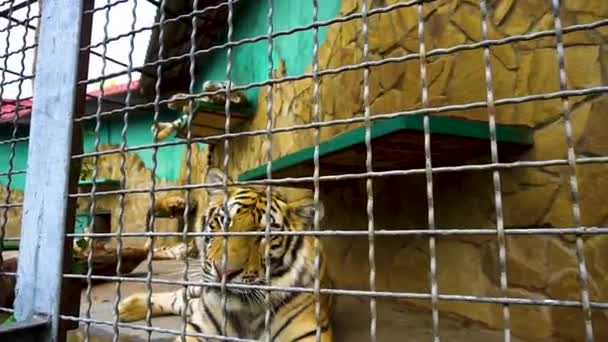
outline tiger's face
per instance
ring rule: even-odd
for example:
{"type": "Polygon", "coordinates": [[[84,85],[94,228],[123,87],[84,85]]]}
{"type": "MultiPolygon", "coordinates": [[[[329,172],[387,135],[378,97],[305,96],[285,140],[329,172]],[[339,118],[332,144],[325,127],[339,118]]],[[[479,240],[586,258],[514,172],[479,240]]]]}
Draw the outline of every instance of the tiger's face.
{"type": "MultiPolygon", "coordinates": [[[[209,189],[209,202],[204,221],[204,232],[220,232],[233,233],[238,235],[204,237],[203,241],[206,252],[202,251],[204,281],[219,282],[225,277],[227,283],[258,285],[294,286],[304,269],[312,263],[314,256],[310,252],[310,242],[306,236],[282,235],[272,235],[273,232],[298,231],[308,229],[312,226],[314,217],[314,204],[311,198],[307,198],[293,202],[287,202],[276,194],[272,194],[269,215],[267,215],[267,197],[264,187],[228,187],[227,193],[220,189],[209,189]],[[270,222],[270,235],[268,239],[263,234],[253,235],[245,235],[249,232],[265,232],[268,218],[270,222]],[[266,280],[266,247],[270,263],[270,285],[266,280]]],[[[208,173],[206,183],[220,183],[227,177],[218,169],[211,169],[208,173]]],[[[247,288],[229,288],[228,293],[245,294],[252,291],[247,288]]]]}

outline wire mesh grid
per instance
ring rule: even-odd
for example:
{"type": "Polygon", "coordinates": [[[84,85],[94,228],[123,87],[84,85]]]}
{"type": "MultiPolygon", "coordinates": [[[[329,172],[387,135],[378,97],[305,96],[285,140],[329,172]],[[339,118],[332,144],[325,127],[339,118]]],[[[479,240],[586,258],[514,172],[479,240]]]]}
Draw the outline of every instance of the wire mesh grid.
{"type": "Polygon", "coordinates": [[[20,220],[22,214],[24,181],[26,172],[26,156],[29,131],[24,123],[28,120],[32,104],[32,81],[34,73],[34,67],[36,40],[36,28],[39,18],[37,6],[17,1],[4,1],[0,6],[0,41],[2,41],[0,69],[1,76],[0,87],[1,114],[0,118],[0,200],[0,315],[2,322],[13,313],[14,286],[16,281],[16,256],[19,243],[20,220]]]}
{"type": "MultiPolygon", "coordinates": [[[[88,77],[76,81],[88,90],[86,110],[76,115],[74,127],[82,127],[84,150],[71,156],[74,164],[80,164],[80,187],[69,196],[78,201],[76,216],[85,218],[86,226],[65,235],[74,241],[75,266],[62,277],[83,283],[79,315],[63,314],[61,319],[79,323],[84,341],[108,330],[114,341],[137,331],[148,340],[167,335],[229,341],[280,340],[326,341],[331,330],[336,340],[389,341],[413,326],[390,325],[401,320],[419,322],[422,335],[411,334],[411,339],[455,340],[453,315],[485,325],[477,331],[481,340],[601,340],[608,307],[598,256],[593,254],[607,230],[604,209],[591,213],[601,200],[590,188],[603,186],[606,176],[600,172],[606,163],[605,134],[588,128],[602,123],[590,115],[605,109],[608,11],[598,1],[595,15],[556,0],[528,8],[519,1],[295,1],[290,7],[271,0],[247,4],[236,1],[107,1],[86,10],[100,36],[80,51],[92,54],[88,77]],[[293,229],[276,208],[276,192],[297,193],[304,187],[312,201],[306,229],[293,229]],[[288,282],[277,275],[273,241],[307,255],[305,278],[288,282]],[[239,188],[256,185],[263,214],[245,228],[238,225],[239,188]],[[255,241],[257,269],[255,282],[230,268],[240,253],[234,246],[254,250],[248,243],[231,241],[255,241]],[[532,126],[534,147],[511,157],[504,129],[526,130],[518,125],[532,126]],[[294,297],[312,300],[310,316],[294,329],[289,304],[294,297]],[[342,298],[363,299],[364,328],[346,327],[359,314],[340,307],[342,298]],[[396,126],[409,119],[403,138],[382,141],[381,125],[396,126]],[[449,139],[467,134],[466,122],[482,122],[474,142],[449,139]],[[337,298],[337,311],[350,317],[327,320],[327,296],[337,298]],[[535,194],[549,187],[550,203],[537,206],[535,194]],[[344,145],[344,135],[359,131],[359,146],[344,145]],[[405,307],[427,308],[421,321],[405,307]],[[177,137],[161,138],[163,128],[176,131],[177,137]],[[259,167],[258,177],[237,177],[259,167]],[[515,22],[529,10],[524,29],[515,22]],[[333,287],[321,280],[326,271],[333,279],[333,287]],[[531,333],[524,322],[544,325],[531,333]],[[156,320],[163,313],[179,317],[173,320],[156,320]],[[214,172],[231,175],[233,179],[207,176],[214,172]],[[359,242],[365,240],[364,253],[355,254],[359,242]],[[248,118],[241,100],[254,109],[248,118]],[[345,149],[342,161],[330,159],[345,149]],[[472,208],[456,202],[470,202],[482,207],[472,208]],[[305,160],[292,156],[305,149],[305,160]],[[212,210],[210,200],[222,193],[212,210]],[[485,327],[497,334],[482,335],[485,327]],[[588,116],[586,127],[577,119],[588,116]],[[305,247],[292,247],[301,239],[305,247]],[[542,139],[562,141],[553,145],[542,139]]],[[[20,141],[15,129],[4,145],[11,145],[7,175],[9,190],[16,144],[20,141]]],[[[20,72],[21,81],[2,79],[2,88],[31,79],[20,72]]],[[[299,259],[291,256],[289,267],[295,268],[299,259]]],[[[23,39],[22,52],[30,48],[23,39]]],[[[15,54],[7,48],[3,57],[15,54]]]]}

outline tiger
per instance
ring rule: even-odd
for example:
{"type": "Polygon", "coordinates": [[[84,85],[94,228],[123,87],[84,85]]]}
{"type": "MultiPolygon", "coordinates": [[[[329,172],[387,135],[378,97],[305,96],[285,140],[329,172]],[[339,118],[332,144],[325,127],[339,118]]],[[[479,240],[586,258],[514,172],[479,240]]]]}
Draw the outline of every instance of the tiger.
{"type": "MultiPolygon", "coordinates": [[[[314,291],[293,292],[274,290],[266,301],[266,291],[247,287],[225,287],[225,303],[222,299],[221,290],[218,286],[188,286],[177,291],[153,293],[151,297],[151,316],[180,315],[186,310],[186,332],[206,335],[205,339],[188,335],[185,341],[214,341],[213,335],[265,341],[288,342],[315,342],[318,326],[322,342],[333,342],[333,333],[331,320],[335,299],[331,294],[320,293],[318,301],[314,291]],[[268,331],[265,320],[267,309],[271,312],[268,331]],[[320,309],[317,316],[317,302],[320,309]]],[[[312,289],[315,283],[315,255],[319,255],[318,274],[321,289],[332,288],[333,284],[326,268],[326,258],[320,241],[315,254],[314,236],[306,235],[271,235],[267,241],[263,235],[211,236],[196,237],[201,251],[200,256],[202,279],[207,282],[220,283],[224,275],[227,284],[235,284],[307,288],[312,289]],[[266,282],[266,248],[269,244],[270,282],[266,282]],[[224,246],[226,253],[223,269],[224,246]]],[[[225,190],[207,188],[208,204],[204,214],[202,226],[204,232],[237,232],[266,231],[266,218],[269,214],[271,231],[303,231],[312,228],[315,212],[314,201],[309,197],[288,202],[274,190],[271,195],[271,206],[268,214],[265,186],[230,186],[225,190]]],[[[119,319],[124,322],[143,320],[146,315],[147,294],[140,291],[119,302],[119,319]]],[[[206,173],[205,182],[209,184],[213,183],[232,182],[222,171],[212,168],[206,173]]],[[[318,203],[319,220],[323,218],[323,204],[318,203]]],[[[175,341],[181,341],[180,335],[175,341]]]]}
{"type": "Polygon", "coordinates": [[[189,257],[193,257],[197,255],[198,251],[195,242],[192,240],[188,242],[183,242],[175,245],[155,247],[153,250],[152,256],[153,260],[183,260],[189,257]]]}

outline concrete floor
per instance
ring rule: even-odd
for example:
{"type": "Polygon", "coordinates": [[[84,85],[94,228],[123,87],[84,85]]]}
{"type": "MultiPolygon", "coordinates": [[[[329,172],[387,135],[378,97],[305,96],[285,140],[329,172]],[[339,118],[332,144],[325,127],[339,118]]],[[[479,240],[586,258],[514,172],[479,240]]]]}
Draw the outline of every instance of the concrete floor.
{"type": "MultiPolygon", "coordinates": [[[[383,300],[377,302],[377,340],[382,342],[413,341],[432,341],[431,326],[431,316],[429,312],[409,308],[394,301],[383,300]]],[[[336,311],[334,317],[335,341],[361,342],[369,341],[369,300],[344,296],[339,296],[337,300],[336,311]]],[[[112,324],[114,322],[113,309],[116,296],[116,283],[105,283],[92,286],[91,293],[90,317],[95,320],[106,322],[107,324],[89,324],[90,342],[111,342],[114,334],[112,324]]],[[[447,317],[440,317],[440,329],[443,339],[452,342],[483,342],[502,341],[504,337],[501,331],[490,330],[476,324],[447,317]]],[[[153,266],[153,278],[159,279],[176,280],[181,279],[183,263],[175,261],[154,261],[153,266]]],[[[119,328],[120,342],[138,342],[147,340],[147,331],[126,328],[119,328]]],[[[156,328],[181,330],[180,317],[153,318],[152,325],[156,328]]],[[[146,283],[122,282],[121,293],[122,298],[134,293],[146,290],[146,283]]],[[[71,332],[67,341],[72,342],[84,341],[86,325],[81,324],[80,329],[71,332]]],[[[151,342],[171,341],[175,338],[171,334],[151,332],[151,342]]],[[[86,289],[82,290],[81,297],[81,317],[87,317],[88,303],[86,289]]],[[[145,261],[132,272],[131,277],[145,277],[147,268],[145,261]]],[[[153,291],[170,291],[179,287],[164,285],[153,285],[153,291]]],[[[145,326],[145,321],[131,323],[140,326],[145,326]]],[[[511,339],[515,342],[523,341],[516,338],[511,339]]]]}

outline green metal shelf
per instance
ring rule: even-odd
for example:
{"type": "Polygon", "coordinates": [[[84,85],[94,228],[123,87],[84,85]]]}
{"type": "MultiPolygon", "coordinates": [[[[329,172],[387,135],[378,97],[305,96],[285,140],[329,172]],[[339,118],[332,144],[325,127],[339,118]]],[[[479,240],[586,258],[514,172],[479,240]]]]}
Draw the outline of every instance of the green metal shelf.
{"type": "MultiPolygon", "coordinates": [[[[424,146],[423,115],[411,115],[397,118],[375,121],[371,126],[372,150],[372,163],[374,171],[397,170],[424,168],[425,163],[424,146]]],[[[436,116],[429,117],[431,137],[431,154],[433,166],[446,166],[463,165],[469,160],[485,155],[490,155],[490,138],[488,122],[436,116]]],[[[320,175],[332,175],[365,172],[366,149],[365,144],[365,127],[361,127],[333,137],[319,145],[320,175]]],[[[527,126],[497,125],[496,132],[500,161],[507,160],[529,149],[533,143],[533,130],[527,126]]],[[[272,161],[272,178],[301,177],[311,177],[314,170],[314,146],[291,153],[272,161]]],[[[257,180],[266,179],[266,164],[242,173],[239,177],[239,181],[257,180]]],[[[312,187],[312,182],[295,182],[292,186],[305,187],[312,187]]]]}
{"type": "MultiPolygon", "coordinates": [[[[119,189],[120,185],[120,181],[112,179],[101,178],[97,178],[95,182],[96,187],[96,191],[110,191],[119,189]]],[[[91,192],[92,188],[93,182],[92,180],[80,180],[78,183],[79,192],[84,193],[91,192]]]]}
{"type": "Polygon", "coordinates": [[[19,248],[19,242],[17,241],[4,241],[3,246],[5,251],[6,250],[18,250],[19,248]]]}

